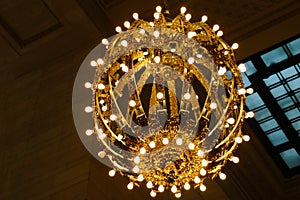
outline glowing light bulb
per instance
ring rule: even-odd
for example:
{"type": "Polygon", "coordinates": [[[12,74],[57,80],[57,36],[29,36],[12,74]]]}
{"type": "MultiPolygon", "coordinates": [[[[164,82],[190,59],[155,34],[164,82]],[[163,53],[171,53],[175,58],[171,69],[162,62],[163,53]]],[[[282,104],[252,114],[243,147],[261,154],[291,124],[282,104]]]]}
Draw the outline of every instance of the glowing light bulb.
{"type": "Polygon", "coordinates": [[[193,143],[189,143],[188,147],[190,150],[194,150],[195,146],[195,144],[193,143]]]}
{"type": "Polygon", "coordinates": [[[122,71],[126,73],[126,71],[127,73],[129,69],[128,66],[127,67],[124,63],[123,66],[121,63],[120,67],[121,66],[122,71]]]}
{"type": "Polygon", "coordinates": [[[134,166],[132,170],[134,173],[138,173],[139,171],[139,167],[138,166],[134,166]]]}
{"type": "Polygon", "coordinates": [[[244,63],[242,63],[238,65],[238,69],[242,72],[246,72],[246,67],[244,63]]]}
{"type": "Polygon", "coordinates": [[[233,47],[231,48],[235,50],[239,48],[239,44],[237,43],[233,43],[231,47],[233,47]]]}
{"type": "Polygon", "coordinates": [[[231,159],[233,163],[237,163],[235,164],[239,163],[239,158],[234,156],[235,157],[231,157],[233,158],[231,159]]]}
{"type": "Polygon", "coordinates": [[[85,108],[85,112],[88,113],[92,112],[93,110],[93,108],[89,106],[86,106],[85,108]]]}
{"type": "Polygon", "coordinates": [[[93,134],[93,130],[89,129],[87,129],[85,133],[87,136],[91,136],[93,134]]]}
{"type": "Polygon", "coordinates": [[[204,156],[204,152],[202,150],[198,150],[197,154],[199,157],[203,157],[204,156]]]}
{"type": "Polygon", "coordinates": [[[107,111],[107,106],[102,106],[101,110],[104,112],[107,111]]]}
{"type": "Polygon", "coordinates": [[[235,138],[235,142],[239,144],[242,143],[243,139],[242,138],[238,136],[238,137],[235,138]]]}
{"type": "Polygon", "coordinates": [[[171,188],[171,192],[174,193],[178,192],[177,191],[177,188],[174,184],[171,188]]]}
{"type": "Polygon", "coordinates": [[[154,22],[149,22],[149,25],[152,27],[154,27],[154,22]]]}
{"type": "Polygon", "coordinates": [[[203,184],[200,185],[200,189],[202,192],[206,191],[206,186],[203,184]]]}
{"type": "Polygon", "coordinates": [[[254,112],[252,111],[248,112],[247,111],[245,118],[253,118],[254,116],[254,112]]]}
{"type": "Polygon", "coordinates": [[[246,142],[250,141],[250,136],[248,135],[244,135],[243,138],[244,141],[246,142]]]}
{"type": "Polygon", "coordinates": [[[152,140],[149,144],[150,149],[151,148],[155,148],[156,146],[155,142],[153,141],[152,140]]]}
{"type": "Polygon", "coordinates": [[[136,102],[134,100],[130,100],[129,103],[130,108],[131,107],[135,107],[136,106],[136,102]]]}
{"type": "Polygon", "coordinates": [[[164,192],[164,188],[165,189],[163,185],[159,185],[158,190],[160,192],[164,192]]]}
{"type": "Polygon", "coordinates": [[[141,173],[137,178],[138,181],[141,182],[144,180],[144,177],[141,173]]]}
{"type": "Polygon", "coordinates": [[[192,31],[193,32],[188,32],[188,38],[191,38],[197,35],[196,32],[192,31]]]}
{"type": "Polygon", "coordinates": [[[188,21],[192,18],[191,14],[187,13],[185,16],[186,21],[188,21]]]}
{"type": "Polygon", "coordinates": [[[162,11],[162,7],[161,6],[157,6],[156,9],[157,12],[161,12],[162,11]]]}
{"type": "Polygon", "coordinates": [[[111,177],[115,176],[116,171],[113,169],[109,171],[109,176],[111,177]]]}
{"type": "Polygon", "coordinates": [[[98,137],[102,140],[106,138],[106,134],[102,133],[100,133],[99,132],[98,137]]]}
{"type": "Polygon", "coordinates": [[[105,38],[103,38],[102,41],[101,41],[103,45],[108,45],[109,43],[109,41],[105,38]]]}
{"type": "Polygon", "coordinates": [[[220,67],[220,69],[218,71],[218,75],[224,75],[226,72],[227,71],[225,67],[220,67]]]}
{"type": "Polygon", "coordinates": [[[137,155],[134,159],[134,163],[137,164],[141,163],[140,162],[140,157],[138,156],[137,155]]]}
{"type": "Polygon", "coordinates": [[[127,47],[128,43],[126,40],[122,40],[121,43],[122,46],[127,47]]]}
{"type": "Polygon", "coordinates": [[[247,91],[243,88],[242,88],[238,90],[238,94],[240,95],[244,95],[246,92],[247,91]]]}
{"type": "Polygon", "coordinates": [[[96,61],[94,60],[93,59],[90,63],[90,64],[92,67],[96,67],[98,65],[96,61]]]}
{"type": "Polygon", "coordinates": [[[106,152],[104,151],[100,151],[99,153],[98,151],[98,155],[100,158],[104,158],[106,154],[106,152]]]}
{"type": "Polygon", "coordinates": [[[155,63],[159,63],[161,59],[159,56],[155,56],[154,59],[155,63]]]}
{"type": "Polygon", "coordinates": [[[249,88],[245,91],[249,94],[253,94],[254,91],[253,88],[249,88]]]}
{"type": "Polygon", "coordinates": [[[142,154],[145,154],[146,152],[146,150],[143,146],[140,150],[141,155],[142,154]]]}
{"type": "Polygon", "coordinates": [[[235,123],[235,119],[231,117],[232,118],[227,119],[227,122],[230,124],[234,124],[235,123]]]}
{"type": "Polygon", "coordinates": [[[209,18],[205,15],[203,15],[201,19],[202,22],[206,22],[208,19],[209,18]]]}
{"type": "Polygon", "coordinates": [[[99,84],[98,85],[98,89],[101,90],[105,89],[105,85],[101,83],[99,84]]]}
{"type": "Polygon", "coordinates": [[[189,100],[191,98],[191,94],[189,93],[185,93],[184,95],[184,99],[187,100],[189,100]]]}
{"type": "Polygon", "coordinates": [[[155,30],[157,31],[154,31],[153,35],[154,33],[154,37],[158,38],[160,34],[159,31],[155,30]]]}
{"type": "Polygon", "coordinates": [[[202,166],[206,167],[208,165],[208,161],[205,159],[203,159],[202,162],[201,161],[202,166]]]}
{"type": "Polygon", "coordinates": [[[201,168],[200,173],[201,176],[205,176],[207,172],[206,171],[204,168],[201,168]]]}
{"type": "Polygon", "coordinates": [[[183,142],[181,138],[177,138],[176,140],[176,144],[180,146],[180,144],[181,146],[183,142]]]}
{"type": "Polygon", "coordinates": [[[189,57],[191,58],[188,58],[188,62],[189,64],[193,64],[195,60],[193,57],[189,57]]]}
{"type": "Polygon", "coordinates": [[[116,32],[119,33],[123,30],[122,29],[120,26],[117,26],[115,29],[116,32]]]}
{"type": "Polygon", "coordinates": [[[199,184],[201,181],[201,179],[197,176],[194,178],[194,182],[197,184],[199,184]]]}
{"type": "Polygon", "coordinates": [[[153,15],[156,20],[158,20],[160,18],[160,14],[157,12],[156,11],[153,15]]]}
{"type": "Polygon", "coordinates": [[[151,181],[148,181],[146,185],[147,188],[149,189],[153,187],[153,185],[151,181]]]}
{"type": "Polygon", "coordinates": [[[139,18],[139,14],[137,13],[133,13],[132,17],[136,20],[139,18]]]}
{"type": "Polygon", "coordinates": [[[221,180],[225,180],[226,178],[226,174],[222,173],[221,174],[220,172],[219,177],[221,180]]]}
{"type": "Polygon", "coordinates": [[[181,197],[181,193],[176,193],[175,196],[176,198],[180,198],[181,197]]]}
{"type": "Polygon", "coordinates": [[[128,191],[129,190],[132,190],[134,186],[134,185],[131,181],[127,186],[128,191]]]}
{"type": "Polygon", "coordinates": [[[164,96],[162,92],[158,92],[157,94],[157,98],[160,99],[162,99],[164,96]]]}
{"type": "Polygon", "coordinates": [[[184,189],[187,190],[189,190],[191,187],[189,183],[187,181],[184,185],[184,189]]]}
{"type": "Polygon", "coordinates": [[[213,101],[210,105],[211,110],[212,109],[216,109],[217,108],[217,104],[214,102],[213,101]]]}
{"type": "Polygon", "coordinates": [[[99,58],[97,61],[98,64],[100,65],[104,64],[104,63],[103,59],[99,58]]]}
{"type": "Polygon", "coordinates": [[[114,114],[113,114],[111,115],[110,116],[110,120],[115,121],[117,118],[118,117],[114,114]]]}
{"type": "Polygon", "coordinates": [[[220,28],[218,24],[215,24],[213,27],[213,31],[215,31],[215,32],[219,30],[219,28],[220,28]]]}
{"type": "Polygon", "coordinates": [[[123,139],[123,135],[120,134],[117,136],[117,140],[121,141],[123,139]]]}
{"type": "Polygon", "coordinates": [[[85,86],[85,88],[89,89],[90,87],[91,89],[92,85],[90,82],[86,82],[84,86],[85,86]]]}
{"type": "Polygon", "coordinates": [[[187,11],[186,6],[185,8],[184,6],[180,8],[181,15],[182,14],[183,14],[187,11]]]}
{"type": "Polygon", "coordinates": [[[150,193],[151,198],[152,197],[156,197],[156,192],[152,190],[150,193]]]}
{"type": "Polygon", "coordinates": [[[143,34],[145,34],[145,30],[144,29],[140,29],[140,33],[143,34]]]}
{"type": "Polygon", "coordinates": [[[129,21],[125,21],[124,23],[124,27],[129,28],[130,28],[130,22],[129,21]]]}
{"type": "Polygon", "coordinates": [[[219,37],[223,36],[224,32],[223,34],[223,31],[219,30],[217,33],[218,38],[219,37]]]}
{"type": "Polygon", "coordinates": [[[169,139],[167,138],[163,138],[162,142],[165,146],[166,145],[169,143],[169,139]]]}

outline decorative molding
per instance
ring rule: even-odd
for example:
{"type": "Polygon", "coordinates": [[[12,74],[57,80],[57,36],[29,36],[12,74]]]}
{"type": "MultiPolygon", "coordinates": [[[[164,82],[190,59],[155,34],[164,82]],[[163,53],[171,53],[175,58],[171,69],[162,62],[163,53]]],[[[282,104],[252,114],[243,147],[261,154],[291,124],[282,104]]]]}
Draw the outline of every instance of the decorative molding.
{"type": "Polygon", "coordinates": [[[105,9],[109,9],[119,3],[123,1],[121,0],[95,0],[105,9]]]}
{"type": "Polygon", "coordinates": [[[9,24],[5,18],[6,17],[4,17],[0,15],[0,24],[6,33],[18,44],[20,48],[23,48],[29,44],[34,42],[40,39],[53,32],[62,27],[62,24],[58,18],[55,14],[49,7],[46,2],[42,0],[41,2],[45,8],[53,18],[55,20],[55,24],[52,25],[43,30],[38,31],[40,32],[32,33],[32,35],[26,38],[22,38],[19,33],[15,30],[11,24],[9,24]]]}
{"type": "MultiPolygon", "coordinates": [[[[99,31],[100,31],[103,36],[109,36],[113,33],[114,29],[113,25],[112,25],[111,21],[107,15],[106,16],[105,9],[107,8],[100,6],[103,4],[99,4],[99,1],[97,0],[76,0],[77,2],[94,24],[99,31]]],[[[111,1],[114,2],[119,0],[114,0],[116,1],[111,1]]]]}

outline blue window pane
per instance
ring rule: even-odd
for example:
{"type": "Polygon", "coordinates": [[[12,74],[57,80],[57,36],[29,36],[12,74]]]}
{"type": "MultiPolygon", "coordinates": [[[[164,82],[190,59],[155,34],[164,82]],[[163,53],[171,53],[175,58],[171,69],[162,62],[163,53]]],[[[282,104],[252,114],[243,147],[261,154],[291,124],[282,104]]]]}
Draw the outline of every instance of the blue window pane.
{"type": "Polygon", "coordinates": [[[267,136],[269,140],[270,140],[273,145],[273,146],[277,146],[286,142],[288,142],[288,139],[282,130],[279,130],[275,132],[268,135],[267,136]]]}
{"type": "Polygon", "coordinates": [[[290,106],[294,104],[294,103],[290,97],[287,97],[279,101],[278,102],[279,106],[283,109],[290,106]]]}
{"type": "Polygon", "coordinates": [[[288,58],[288,57],[283,48],[281,47],[278,48],[273,50],[261,56],[261,57],[266,65],[268,67],[273,64],[275,64],[288,58]]]}
{"type": "Polygon", "coordinates": [[[259,124],[263,131],[265,131],[265,132],[271,129],[278,127],[278,126],[277,122],[273,119],[268,121],[267,121],[263,123],[259,124]]]}
{"type": "Polygon", "coordinates": [[[263,100],[261,98],[258,94],[259,93],[255,93],[249,96],[247,96],[246,100],[246,104],[249,109],[253,109],[258,107],[264,104],[263,100]]]}
{"type": "Polygon", "coordinates": [[[297,39],[287,44],[288,47],[293,55],[295,55],[299,53],[300,53],[300,38],[297,39]]]}
{"type": "Polygon", "coordinates": [[[300,78],[296,78],[298,79],[294,79],[293,81],[288,82],[288,84],[292,90],[296,90],[296,89],[300,88],[300,78]]]}
{"type": "Polygon", "coordinates": [[[292,126],[296,129],[294,130],[299,131],[300,129],[300,121],[295,121],[297,122],[292,123],[292,126]]]}
{"type": "Polygon", "coordinates": [[[289,168],[293,168],[299,166],[300,164],[300,157],[296,150],[293,148],[291,149],[290,149],[280,153],[280,155],[285,162],[288,166],[289,168]]]}
{"type": "Polygon", "coordinates": [[[247,87],[251,85],[251,83],[248,78],[245,74],[246,73],[241,73],[244,84],[244,87],[247,87]]]}
{"type": "Polygon", "coordinates": [[[230,79],[232,78],[232,73],[230,71],[226,71],[226,73],[225,73],[229,80],[230,79]]]}
{"type": "Polygon", "coordinates": [[[298,101],[300,101],[300,92],[297,92],[295,95],[298,101]]]}
{"type": "Polygon", "coordinates": [[[286,69],[282,71],[281,70],[281,74],[282,74],[284,78],[287,78],[292,76],[296,74],[297,74],[297,72],[295,68],[296,67],[291,67],[286,69]]]}
{"type": "Polygon", "coordinates": [[[279,86],[271,90],[271,92],[274,97],[275,98],[280,96],[286,93],[286,92],[285,88],[281,85],[282,86],[279,86]]]}
{"type": "Polygon", "coordinates": [[[266,79],[264,79],[265,84],[268,86],[272,85],[280,81],[276,74],[273,75],[266,79]]]}
{"type": "Polygon", "coordinates": [[[285,114],[289,120],[293,119],[299,116],[300,116],[300,112],[299,112],[298,108],[296,108],[294,109],[289,111],[285,113],[285,114]]]}
{"type": "Polygon", "coordinates": [[[249,61],[245,63],[246,67],[247,71],[246,69],[246,74],[249,76],[255,73],[256,72],[257,72],[256,68],[255,67],[252,62],[253,61],[249,61]]]}
{"type": "Polygon", "coordinates": [[[259,111],[255,112],[255,118],[258,122],[259,121],[268,117],[272,115],[271,114],[270,111],[266,108],[263,109],[259,111]]]}

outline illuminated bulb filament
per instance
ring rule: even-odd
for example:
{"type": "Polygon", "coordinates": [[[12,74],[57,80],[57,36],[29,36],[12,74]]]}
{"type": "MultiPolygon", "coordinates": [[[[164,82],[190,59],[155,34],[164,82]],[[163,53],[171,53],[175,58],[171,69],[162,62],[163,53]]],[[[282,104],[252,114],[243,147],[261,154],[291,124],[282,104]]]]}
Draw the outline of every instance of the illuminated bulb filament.
{"type": "Polygon", "coordinates": [[[177,188],[174,184],[171,188],[171,192],[174,193],[178,192],[177,191],[177,188]]]}
{"type": "Polygon", "coordinates": [[[184,185],[184,189],[187,190],[189,190],[191,187],[189,183],[187,181],[184,185]]]}
{"type": "Polygon", "coordinates": [[[131,181],[127,186],[128,190],[132,190],[134,186],[134,185],[131,181]]]}

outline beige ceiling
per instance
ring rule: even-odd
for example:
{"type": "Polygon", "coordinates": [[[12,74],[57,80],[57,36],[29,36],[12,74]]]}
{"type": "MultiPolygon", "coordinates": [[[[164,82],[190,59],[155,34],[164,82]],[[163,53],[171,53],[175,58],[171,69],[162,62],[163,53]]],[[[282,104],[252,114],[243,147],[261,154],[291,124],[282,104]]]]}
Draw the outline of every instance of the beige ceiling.
{"type": "MultiPolygon", "coordinates": [[[[89,155],[78,138],[73,122],[71,108],[72,89],[77,70],[86,55],[102,38],[113,34],[114,27],[130,19],[133,12],[139,12],[142,18],[151,19],[155,6],[162,1],[136,0],[25,0],[1,0],[0,5],[0,145],[0,199],[128,199],[149,199],[148,192],[145,188],[131,192],[126,191],[127,179],[118,176],[113,180],[107,176],[108,169],[89,155]]],[[[191,0],[169,0],[169,9],[177,13],[181,5],[185,5],[193,16],[193,20],[199,19],[203,14],[208,15],[210,24],[218,23],[225,32],[225,39],[231,42],[239,42],[242,46],[237,52],[237,58],[241,59],[300,33],[300,0],[213,0],[209,1],[191,0]]],[[[249,127],[245,127],[245,131],[250,133],[253,139],[251,143],[242,145],[238,153],[242,159],[239,165],[228,165],[225,170],[228,175],[228,180],[224,182],[216,181],[208,182],[208,191],[202,194],[198,189],[183,193],[183,199],[246,199],[290,199],[299,197],[300,176],[285,179],[249,127]]],[[[160,195],[157,199],[175,199],[171,194],[160,195]]]]}

